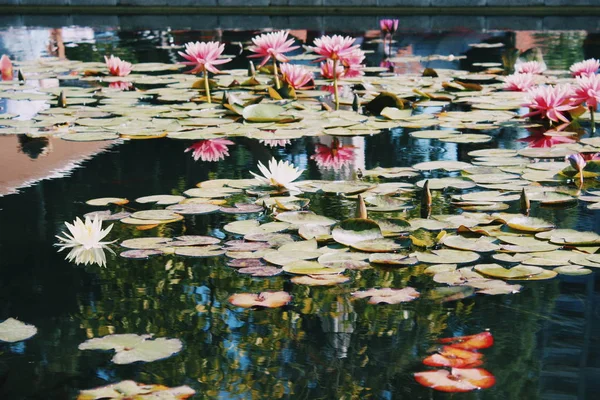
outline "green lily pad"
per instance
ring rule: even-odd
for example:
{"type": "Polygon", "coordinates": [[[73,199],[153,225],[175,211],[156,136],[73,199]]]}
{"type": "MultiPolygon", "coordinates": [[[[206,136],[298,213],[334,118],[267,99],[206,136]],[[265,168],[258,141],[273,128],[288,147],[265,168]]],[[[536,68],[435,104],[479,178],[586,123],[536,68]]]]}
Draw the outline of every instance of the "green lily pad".
{"type": "Polygon", "coordinates": [[[479,272],[487,276],[491,276],[495,278],[506,279],[527,278],[541,273],[545,270],[539,267],[524,265],[519,265],[507,269],[497,264],[481,264],[475,266],[474,269],[479,272]]]}
{"type": "Polygon", "coordinates": [[[297,261],[290,263],[283,266],[283,270],[287,272],[292,274],[303,275],[318,275],[339,274],[344,272],[345,268],[337,267],[330,268],[323,265],[317,262],[313,261],[297,261]]]}
{"type": "Polygon", "coordinates": [[[416,257],[421,262],[433,264],[463,264],[473,262],[479,259],[480,255],[474,252],[468,251],[452,250],[442,249],[440,250],[432,250],[431,253],[426,253],[416,252],[416,257]]]}
{"type": "Polygon", "coordinates": [[[289,211],[287,212],[279,213],[274,217],[279,221],[286,222],[295,225],[302,225],[306,224],[317,225],[325,225],[327,226],[335,224],[337,221],[314,213],[310,211],[289,211]]]}
{"type": "Polygon", "coordinates": [[[282,116],[282,114],[286,111],[283,107],[273,104],[254,104],[244,108],[242,114],[243,118],[247,121],[254,122],[277,122],[290,117],[282,116]]]}
{"type": "Polygon", "coordinates": [[[583,267],[578,265],[563,265],[565,266],[560,266],[553,269],[553,271],[554,271],[562,275],[577,276],[583,275],[587,275],[592,273],[592,270],[583,267]]]}
{"type": "Polygon", "coordinates": [[[356,242],[350,245],[353,249],[369,253],[384,253],[393,252],[399,250],[403,248],[402,246],[391,239],[381,238],[376,239],[372,239],[356,242]]]}
{"type": "Polygon", "coordinates": [[[155,399],[156,400],[171,400],[186,399],[196,393],[193,389],[188,386],[182,386],[171,388],[161,385],[148,385],[129,380],[111,384],[93,389],[83,390],[79,393],[77,400],[121,399],[122,400],[128,399],[147,400],[155,399]]]}
{"type": "Polygon", "coordinates": [[[463,250],[468,250],[472,251],[485,253],[486,252],[491,252],[499,250],[501,248],[497,244],[491,243],[496,240],[493,238],[483,237],[475,239],[470,239],[462,236],[454,235],[452,236],[445,236],[442,241],[445,246],[456,249],[463,250]]]}
{"type": "Polygon", "coordinates": [[[366,240],[379,239],[384,237],[379,226],[375,221],[364,219],[355,218],[353,219],[349,219],[342,221],[335,226],[332,231],[332,237],[337,242],[347,246],[366,240]]]}
{"type": "Polygon", "coordinates": [[[141,203],[154,203],[158,205],[170,205],[178,203],[186,198],[184,196],[172,195],[153,195],[151,196],[147,196],[141,197],[136,199],[136,202],[141,203]]]}

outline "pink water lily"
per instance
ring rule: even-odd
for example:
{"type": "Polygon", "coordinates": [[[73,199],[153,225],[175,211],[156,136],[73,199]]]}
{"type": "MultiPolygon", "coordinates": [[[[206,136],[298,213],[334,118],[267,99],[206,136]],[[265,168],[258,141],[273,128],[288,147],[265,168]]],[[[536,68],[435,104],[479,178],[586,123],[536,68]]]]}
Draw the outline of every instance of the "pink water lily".
{"type": "Polygon", "coordinates": [[[586,167],[587,163],[583,156],[578,153],[574,153],[576,154],[572,154],[565,157],[565,161],[569,162],[572,168],[576,170],[578,172],[580,180],[580,184],[583,185],[584,177],[583,169],[586,167]]]}
{"type": "Polygon", "coordinates": [[[352,55],[355,50],[360,48],[359,45],[353,45],[356,39],[348,36],[344,37],[340,35],[329,36],[325,35],[314,40],[315,46],[311,48],[315,53],[323,56],[315,61],[322,61],[327,59],[336,60],[342,60],[347,57],[352,55]]]}
{"type": "Polygon", "coordinates": [[[535,61],[528,62],[515,63],[515,73],[521,73],[542,74],[547,68],[545,64],[541,62],[535,61]]]}
{"type": "Polygon", "coordinates": [[[280,68],[283,78],[283,79],[287,84],[295,89],[305,89],[311,87],[310,83],[313,81],[313,74],[309,70],[304,67],[299,65],[287,64],[282,64],[280,68]]]}
{"type": "Polygon", "coordinates": [[[110,75],[122,77],[126,76],[130,74],[132,70],[132,64],[112,55],[110,57],[104,56],[105,62],[108,69],[110,75]]]}
{"type": "Polygon", "coordinates": [[[0,66],[1,78],[3,81],[6,80],[13,80],[14,76],[13,69],[13,65],[10,59],[7,55],[3,55],[0,59],[0,66]]]}
{"type": "Polygon", "coordinates": [[[548,135],[543,132],[536,132],[531,135],[527,137],[519,139],[516,141],[528,143],[528,147],[533,148],[549,148],[559,144],[569,144],[578,142],[576,139],[569,137],[548,135]]]}
{"type": "Polygon", "coordinates": [[[342,63],[345,69],[343,76],[345,78],[353,78],[364,75],[364,73],[362,70],[364,66],[362,63],[365,58],[365,53],[359,49],[355,49],[351,54],[343,59],[342,63]]]}
{"type": "Polygon", "coordinates": [[[571,99],[573,92],[572,87],[567,84],[552,86],[541,86],[532,88],[528,92],[527,102],[523,106],[528,107],[531,111],[523,117],[533,117],[538,116],[541,118],[546,118],[554,122],[562,121],[568,123],[569,119],[565,115],[565,113],[577,107],[573,105],[571,99]]]}
{"type": "Polygon", "coordinates": [[[204,161],[214,162],[222,160],[229,155],[228,147],[227,146],[236,144],[228,139],[208,139],[206,140],[200,140],[185,150],[185,152],[193,151],[192,155],[195,161],[201,160],[204,161]]]}
{"type": "Polygon", "coordinates": [[[338,139],[334,138],[330,146],[323,144],[316,144],[315,150],[315,154],[311,156],[311,159],[315,160],[318,166],[324,168],[330,168],[337,170],[351,163],[354,159],[354,146],[350,145],[341,145],[338,139]]]}
{"type": "Polygon", "coordinates": [[[189,73],[195,74],[201,72],[203,73],[204,83],[204,87],[207,97],[208,103],[211,103],[210,87],[208,77],[208,71],[216,74],[220,72],[214,65],[220,65],[231,61],[231,58],[220,58],[225,45],[218,42],[190,42],[185,45],[187,51],[178,53],[188,61],[182,63],[186,65],[195,66],[189,73]]]}
{"type": "Polygon", "coordinates": [[[118,82],[113,82],[109,83],[109,88],[124,91],[133,88],[133,84],[131,82],[117,81],[118,82]]]}
{"type": "Polygon", "coordinates": [[[180,55],[187,60],[181,64],[189,65],[194,67],[189,73],[195,74],[200,72],[204,72],[208,71],[217,74],[220,72],[215,66],[227,63],[232,60],[229,58],[220,58],[220,57],[224,50],[224,44],[217,42],[190,42],[185,44],[185,52],[179,52],[180,55]]]}
{"type": "Polygon", "coordinates": [[[335,73],[334,70],[334,60],[328,60],[320,64],[321,74],[323,78],[330,79],[340,79],[344,73],[344,67],[339,64],[335,66],[335,73]]]}
{"type": "Polygon", "coordinates": [[[600,75],[593,74],[589,75],[585,75],[577,77],[573,95],[573,101],[577,104],[581,104],[585,103],[590,110],[596,110],[600,99],[600,75]]]}
{"type": "Polygon", "coordinates": [[[503,89],[509,91],[526,91],[535,86],[535,82],[534,75],[530,73],[516,73],[508,76],[504,80],[503,89]]]}
{"type": "Polygon", "coordinates": [[[399,19],[383,19],[379,21],[381,31],[385,33],[389,33],[391,34],[395,33],[398,28],[399,23],[399,19]]]}
{"type": "Polygon", "coordinates": [[[569,69],[573,77],[588,75],[592,75],[596,73],[600,67],[600,61],[593,58],[579,62],[574,63],[569,69]]]}
{"type": "Polygon", "coordinates": [[[249,51],[257,53],[248,57],[251,58],[256,58],[263,57],[263,58],[260,64],[261,67],[267,63],[269,59],[273,58],[281,62],[287,62],[290,60],[283,54],[299,48],[299,46],[293,46],[294,42],[294,39],[288,39],[288,31],[280,31],[260,35],[255,37],[252,39],[253,45],[249,47],[249,51]]]}

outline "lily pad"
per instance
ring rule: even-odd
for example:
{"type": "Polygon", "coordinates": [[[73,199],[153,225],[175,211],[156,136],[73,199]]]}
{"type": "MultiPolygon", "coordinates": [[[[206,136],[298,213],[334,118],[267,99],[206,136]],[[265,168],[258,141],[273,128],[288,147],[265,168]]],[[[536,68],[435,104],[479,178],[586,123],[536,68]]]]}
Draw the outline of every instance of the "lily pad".
{"type": "Polygon", "coordinates": [[[8,318],[0,324],[0,341],[9,342],[11,343],[18,342],[29,339],[37,333],[37,328],[32,325],[24,323],[16,319],[12,318],[8,318]]]}
{"type": "Polygon", "coordinates": [[[145,362],[150,362],[169,357],[179,352],[182,348],[182,342],[178,339],[171,339],[163,338],[151,339],[153,335],[118,334],[90,339],[79,345],[79,350],[115,350],[116,353],[112,360],[115,364],[127,364],[140,361],[145,362]]]}
{"type": "Polygon", "coordinates": [[[333,228],[332,233],[333,239],[337,242],[347,246],[366,240],[370,240],[383,238],[383,235],[379,226],[376,222],[368,219],[355,218],[353,219],[349,219],[342,221],[333,228]]]}
{"type": "Polygon", "coordinates": [[[450,250],[443,249],[441,250],[432,250],[431,253],[425,253],[417,252],[416,255],[417,259],[421,262],[435,264],[464,264],[476,261],[480,258],[479,254],[470,251],[450,250]]]}
{"type": "Polygon", "coordinates": [[[364,291],[353,292],[351,295],[356,298],[365,298],[370,297],[368,302],[371,304],[385,303],[390,304],[396,304],[413,301],[420,296],[418,291],[411,287],[406,287],[402,289],[385,288],[381,289],[375,289],[375,288],[364,291]]]}
{"type": "Polygon", "coordinates": [[[119,399],[124,400],[129,399],[146,400],[181,400],[186,399],[192,396],[196,393],[193,389],[188,386],[182,386],[171,388],[161,385],[151,385],[139,383],[129,380],[92,389],[82,390],[78,395],[77,400],[119,399]]]}
{"type": "Polygon", "coordinates": [[[239,307],[248,308],[254,307],[269,308],[276,308],[284,306],[289,303],[292,299],[291,295],[284,291],[280,291],[276,292],[264,292],[256,294],[250,293],[240,293],[230,296],[228,300],[232,304],[239,307]]]}
{"type": "Polygon", "coordinates": [[[336,267],[327,267],[317,262],[313,261],[296,261],[291,263],[290,263],[283,266],[283,270],[287,272],[292,274],[303,275],[317,275],[338,274],[343,272],[346,268],[336,267]]]}
{"type": "Polygon", "coordinates": [[[474,267],[475,270],[485,275],[495,277],[495,278],[506,279],[527,278],[541,273],[544,271],[542,268],[533,266],[524,265],[520,265],[513,267],[509,268],[505,268],[497,264],[479,264],[474,267]]]}
{"type": "Polygon", "coordinates": [[[292,283],[305,285],[312,286],[335,286],[350,281],[350,277],[342,275],[336,274],[330,275],[308,275],[296,276],[291,279],[292,283]]]}

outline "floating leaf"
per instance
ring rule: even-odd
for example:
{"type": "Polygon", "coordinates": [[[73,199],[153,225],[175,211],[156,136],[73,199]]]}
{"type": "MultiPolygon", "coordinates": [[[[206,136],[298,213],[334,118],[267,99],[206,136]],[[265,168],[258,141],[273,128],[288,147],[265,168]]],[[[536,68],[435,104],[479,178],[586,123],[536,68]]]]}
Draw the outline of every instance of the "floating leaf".
{"type": "Polygon", "coordinates": [[[420,372],[414,374],[415,380],[422,385],[439,391],[452,393],[461,392],[467,392],[475,390],[489,388],[495,384],[495,378],[491,373],[481,368],[464,369],[452,368],[452,371],[444,370],[439,370],[420,372]]]}
{"type": "Polygon", "coordinates": [[[343,272],[346,268],[338,267],[331,267],[331,268],[314,261],[296,261],[291,263],[290,263],[283,266],[283,270],[287,272],[292,274],[305,275],[317,275],[338,274],[343,272]]]}
{"type": "Polygon", "coordinates": [[[383,235],[379,226],[376,222],[366,219],[355,218],[353,219],[349,219],[342,221],[335,226],[332,231],[332,237],[337,242],[348,246],[361,241],[383,238],[383,235]]]}
{"type": "Polygon", "coordinates": [[[544,272],[543,268],[532,266],[524,265],[520,265],[513,267],[509,268],[505,268],[497,264],[479,264],[474,267],[475,270],[485,275],[495,277],[495,278],[506,279],[527,278],[544,272]]]}
{"type": "Polygon", "coordinates": [[[285,111],[283,107],[273,104],[254,104],[244,108],[242,114],[243,118],[247,121],[254,122],[276,122],[290,117],[282,116],[285,111]]]}
{"type": "Polygon", "coordinates": [[[578,265],[564,265],[566,266],[562,266],[554,268],[553,271],[554,271],[562,275],[568,275],[572,276],[587,275],[592,273],[592,271],[591,270],[578,265]]]}
{"type": "Polygon", "coordinates": [[[77,400],[119,399],[123,400],[135,398],[137,400],[151,399],[160,400],[160,399],[167,400],[187,399],[196,393],[193,389],[187,386],[182,386],[171,388],[161,385],[151,385],[139,383],[132,381],[121,381],[121,382],[100,387],[94,389],[82,390],[78,395],[77,400]]]}
{"type": "Polygon", "coordinates": [[[291,295],[284,291],[280,291],[276,292],[262,292],[258,294],[246,293],[241,293],[235,294],[229,297],[228,301],[232,304],[239,307],[248,308],[254,307],[275,308],[282,307],[289,303],[292,299],[291,295]]]}
{"type": "Polygon", "coordinates": [[[385,303],[390,304],[397,304],[414,300],[419,297],[420,293],[411,287],[406,287],[402,289],[394,289],[390,288],[376,289],[375,288],[364,291],[360,291],[351,293],[352,296],[358,298],[365,298],[370,297],[368,302],[371,304],[385,303]]]}
{"type": "Polygon", "coordinates": [[[102,198],[99,198],[88,200],[87,199],[86,204],[93,206],[106,206],[110,204],[122,205],[126,204],[130,201],[128,200],[123,198],[111,197],[106,197],[102,198]]]}
{"type": "Polygon", "coordinates": [[[402,246],[391,239],[380,238],[378,239],[370,239],[361,241],[351,244],[351,248],[361,251],[369,253],[384,253],[393,252],[399,250],[403,248],[402,246]]]}
{"type": "Polygon", "coordinates": [[[37,333],[37,328],[32,325],[24,323],[16,319],[12,318],[8,318],[0,324],[0,341],[9,342],[11,343],[23,341],[29,339],[37,333]]]}
{"type": "Polygon", "coordinates": [[[141,197],[136,199],[136,202],[141,203],[154,203],[158,205],[170,205],[178,203],[186,198],[184,196],[172,195],[153,195],[151,196],[147,196],[141,197]]]}
{"type": "Polygon", "coordinates": [[[302,225],[306,224],[317,225],[325,225],[327,226],[335,224],[337,222],[335,220],[322,216],[309,211],[289,211],[287,212],[280,213],[275,216],[275,219],[295,225],[302,225]]]}
{"type": "Polygon", "coordinates": [[[118,334],[90,339],[79,345],[79,350],[110,350],[114,349],[116,353],[112,360],[115,364],[127,364],[139,361],[150,362],[169,357],[179,352],[182,347],[182,342],[178,339],[171,339],[163,338],[151,339],[152,335],[118,334]]]}
{"type": "Polygon", "coordinates": [[[330,275],[306,275],[293,277],[291,280],[292,283],[312,286],[333,286],[348,282],[350,278],[343,275],[334,274],[330,275]]]}
{"type": "Polygon", "coordinates": [[[431,253],[426,253],[416,252],[417,259],[421,262],[435,264],[463,264],[473,262],[480,258],[479,254],[469,251],[449,250],[444,249],[440,250],[432,250],[431,253]]]}

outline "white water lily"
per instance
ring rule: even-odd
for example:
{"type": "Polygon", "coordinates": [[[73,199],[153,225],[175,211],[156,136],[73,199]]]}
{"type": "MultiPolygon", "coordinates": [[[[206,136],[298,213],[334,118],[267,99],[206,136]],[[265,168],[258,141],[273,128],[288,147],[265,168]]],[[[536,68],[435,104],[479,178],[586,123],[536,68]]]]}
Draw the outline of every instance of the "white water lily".
{"type": "Polygon", "coordinates": [[[106,265],[106,258],[104,252],[105,248],[112,252],[107,246],[110,242],[102,242],[102,239],[106,237],[113,227],[112,223],[107,229],[102,229],[102,219],[96,215],[93,220],[86,216],[84,223],[78,216],[73,224],[65,222],[70,234],[63,231],[62,236],[58,235],[56,236],[61,242],[56,244],[61,247],[59,251],[70,248],[71,250],[67,256],[67,260],[73,261],[77,264],[86,264],[96,263],[102,266],[106,265]]]}
{"type": "Polygon", "coordinates": [[[280,188],[285,188],[296,191],[298,190],[292,182],[299,178],[304,170],[298,169],[291,163],[280,160],[279,162],[273,157],[268,164],[268,168],[260,162],[257,165],[263,176],[261,176],[251,171],[251,173],[260,183],[280,188]]]}

